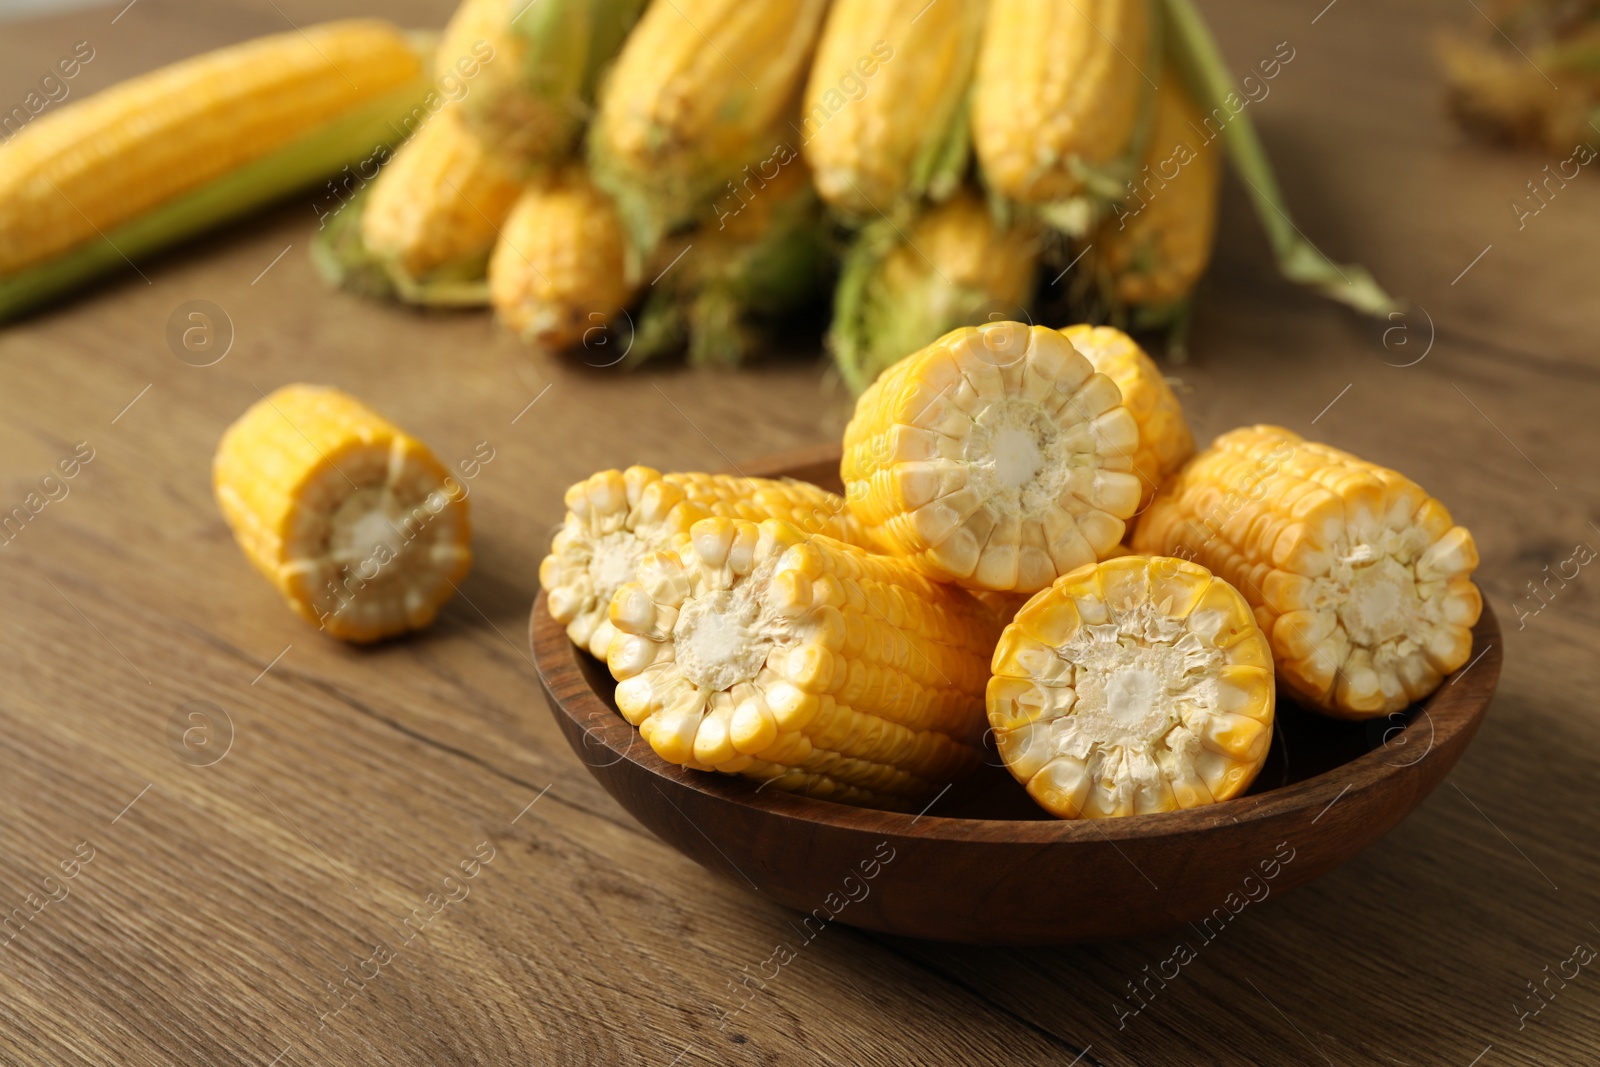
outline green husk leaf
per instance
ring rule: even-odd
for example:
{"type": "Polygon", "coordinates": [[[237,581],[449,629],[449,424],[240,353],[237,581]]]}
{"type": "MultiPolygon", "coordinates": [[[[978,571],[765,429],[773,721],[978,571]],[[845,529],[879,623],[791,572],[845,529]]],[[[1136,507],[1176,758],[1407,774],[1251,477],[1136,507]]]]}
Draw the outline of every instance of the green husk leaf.
{"type": "Polygon", "coordinates": [[[424,78],[355,109],[269,155],[160,206],[56,258],[0,279],[0,323],[12,319],[95,278],[132,264],[135,258],[158,251],[278,200],[348,166],[356,165],[403,138],[398,121],[418,106],[430,83],[424,78]]]}
{"type": "MultiPolygon", "coordinates": [[[[1356,264],[1339,265],[1317,249],[1292,221],[1274,171],[1250,118],[1240,110],[1221,127],[1224,145],[1237,173],[1249,188],[1256,214],[1268,237],[1280,272],[1283,276],[1364,313],[1377,316],[1395,308],[1400,304],[1386,293],[1366,269],[1356,264]]],[[[1231,113],[1224,100],[1233,93],[1233,79],[1203,19],[1189,0],[1164,0],[1172,52],[1195,103],[1205,112],[1231,113]]]]}

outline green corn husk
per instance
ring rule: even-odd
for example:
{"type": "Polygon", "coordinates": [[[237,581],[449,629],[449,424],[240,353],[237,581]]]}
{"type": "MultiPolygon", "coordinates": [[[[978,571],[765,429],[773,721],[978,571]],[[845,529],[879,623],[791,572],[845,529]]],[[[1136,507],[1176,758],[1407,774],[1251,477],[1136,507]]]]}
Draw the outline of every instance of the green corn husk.
{"type": "Polygon", "coordinates": [[[976,195],[964,193],[929,210],[905,230],[886,218],[863,229],[846,255],[836,292],[829,344],[844,381],[853,393],[860,394],[889,366],[958,327],[998,318],[1026,318],[1035,283],[1040,241],[1036,228],[1028,220],[999,224],[976,195]]]}
{"type": "Polygon", "coordinates": [[[357,166],[400,138],[398,122],[418,107],[430,84],[421,79],[360,107],[275,152],[166,203],[65,254],[0,279],[0,322],[11,320],[95,278],[106,275],[152,254],[279,200],[349,166],[357,166]]]}

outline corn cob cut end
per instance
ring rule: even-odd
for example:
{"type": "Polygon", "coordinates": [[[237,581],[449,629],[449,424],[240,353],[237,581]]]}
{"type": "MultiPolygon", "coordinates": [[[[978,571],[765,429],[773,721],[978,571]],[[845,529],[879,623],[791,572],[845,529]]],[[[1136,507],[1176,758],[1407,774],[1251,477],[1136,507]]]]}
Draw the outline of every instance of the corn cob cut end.
{"type": "Polygon", "coordinates": [[[987,698],[989,720],[1006,766],[1041,806],[1062,818],[1105,818],[1191,808],[1239,796],[1249,787],[1266,759],[1273,733],[1275,696],[1270,647],[1243,595],[1201,566],[1174,558],[1131,555],[1074,570],[1028,601],[1004,632],[994,654],[987,698]]]}
{"type": "Polygon", "coordinates": [[[1467,663],[1483,598],[1470,578],[1479,559],[1472,533],[1454,523],[1446,509],[1407,477],[1277,427],[1257,426],[1226,433],[1187,465],[1143,514],[1132,539],[1135,551],[1172,553],[1207,564],[1236,585],[1251,602],[1276,658],[1279,679],[1288,691],[1332,717],[1358,720],[1391,714],[1432,693],[1446,675],[1467,663]]]}
{"type": "Polygon", "coordinates": [[[423,445],[349,396],[324,386],[290,385],[276,391],[249,408],[224,434],[213,462],[214,488],[221,510],[246,556],[278,589],[293,610],[332,635],[352,642],[370,642],[427,626],[471,567],[470,526],[464,489],[423,445]]]}
{"type": "Polygon", "coordinates": [[[861,396],[845,435],[841,472],[853,513],[883,550],[904,557],[927,575],[974,589],[1030,593],[1046,587],[1059,575],[1102,558],[1118,545],[1140,499],[1140,481],[1131,471],[1139,432],[1113,381],[1095,369],[1058,331],[1010,322],[957,330],[891,368],[861,396]]]}
{"type": "Polygon", "coordinates": [[[617,590],[609,614],[617,633],[607,663],[617,682],[616,705],[662,758],[677,765],[736,774],[812,796],[872,806],[904,807],[976,767],[986,660],[998,630],[986,611],[963,593],[930,583],[900,561],[876,555],[773,519],[761,524],[715,516],[696,523],[673,551],[651,553],[640,564],[638,578],[617,590]]]}

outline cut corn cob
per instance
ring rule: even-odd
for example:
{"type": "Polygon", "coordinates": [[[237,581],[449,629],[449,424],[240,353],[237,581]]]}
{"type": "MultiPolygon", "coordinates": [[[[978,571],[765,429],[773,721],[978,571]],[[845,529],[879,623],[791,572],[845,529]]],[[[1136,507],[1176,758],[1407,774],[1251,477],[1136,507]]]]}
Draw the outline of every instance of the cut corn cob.
{"type": "Polygon", "coordinates": [[[937,201],[953,191],[966,165],[968,135],[964,111],[984,13],[984,0],[951,0],[931,5],[925,0],[835,0],[821,35],[801,108],[805,156],[814,170],[817,189],[826,202],[849,215],[871,217],[928,193],[937,201]]]}
{"type": "Polygon", "coordinates": [[[607,327],[633,298],[637,268],[633,266],[622,225],[610,198],[593,185],[579,167],[572,167],[556,178],[534,181],[511,210],[489,264],[490,296],[500,321],[524,340],[554,350],[584,343],[614,345],[607,327]]]}
{"type": "Polygon", "coordinates": [[[419,282],[442,270],[481,275],[499,229],[523,187],[508,164],[465,127],[455,107],[446,107],[431,119],[397,153],[372,186],[362,213],[362,236],[366,249],[386,264],[391,272],[419,282]]]}
{"type": "Polygon", "coordinates": [[[1139,432],[1113,381],[1099,372],[1057,331],[1013,322],[956,330],[890,369],[860,397],[845,434],[842,474],[851,510],[883,550],[905,557],[928,576],[976,589],[1034,593],[1060,575],[1105,556],[1118,545],[1140,498],[1140,481],[1131,471],[1139,432]]]}
{"type": "Polygon", "coordinates": [[[1132,454],[1132,469],[1141,481],[1140,509],[1147,507],[1160,485],[1194,453],[1194,440],[1178,400],[1156,363],[1126,333],[1112,327],[1077,325],[1060,330],[1079,352],[1087,357],[1097,372],[1107,375],[1118,386],[1122,399],[1138,426],[1138,446],[1132,454]]]}
{"type": "Polygon", "coordinates": [[[609,611],[618,633],[608,653],[618,708],[662,758],[678,765],[743,775],[780,788],[850,803],[897,807],[929,794],[975,766],[983,727],[982,692],[998,627],[983,608],[962,592],[930,582],[907,565],[774,520],[759,523],[716,517],[697,522],[675,550],[651,553],[639,564],[639,577],[618,589],[609,611]]]}
{"type": "Polygon", "coordinates": [[[999,752],[1009,769],[1043,807],[1062,818],[1101,818],[1178,810],[1230,799],[1247,790],[1266,759],[1273,732],[1275,696],[1271,652],[1244,596],[1201,566],[1178,559],[1132,555],[1080,568],[1032,598],[1005,630],[995,651],[986,700],[999,752]]]}
{"type": "Polygon", "coordinates": [[[598,112],[589,140],[595,180],[614,196],[642,253],[651,254],[663,234],[700,216],[724,185],[747,188],[774,166],[783,167],[797,154],[781,121],[796,100],[828,0],[653,0],[626,41],[599,94],[598,112]]]}
{"type": "Polygon", "coordinates": [[[1471,532],[1454,524],[1444,506],[1403,475],[1276,427],[1256,426],[1226,433],[1192,460],[1159,494],[1139,522],[1132,541],[1135,551],[1166,553],[1196,560],[1236,586],[1254,607],[1258,623],[1270,639],[1280,680],[1290,692],[1337,718],[1362,719],[1396,712],[1433,691],[1444,676],[1467,662],[1482,600],[1470,577],[1479,560],[1471,532]]]}
{"type": "Polygon", "coordinates": [[[214,488],[221,510],[246,556],[274,584],[294,611],[334,636],[356,642],[372,641],[427,626],[471,566],[470,531],[465,487],[420,443],[347,395],[325,386],[289,385],[255,403],[223,434],[213,464],[214,488]]]}
{"type": "Polygon", "coordinates": [[[1083,191],[1094,170],[1108,168],[1126,156],[1139,123],[1147,85],[1143,71],[1151,52],[1152,15],[1148,0],[990,0],[974,83],[972,113],[974,145],[989,188],[1010,199],[1028,203],[1062,201],[1083,191]]]}
{"type": "Polygon", "coordinates": [[[551,616],[566,625],[570,640],[604,660],[614,632],[606,616],[611,598],[620,585],[633,579],[639,560],[650,552],[668,548],[699,519],[720,515],[754,521],[777,518],[806,531],[862,544],[866,539],[841,498],[809,484],[795,481],[690,473],[663,473],[637,465],[624,471],[604,470],[570,487],[565,494],[566,517],[539,569],[551,616]]]}
{"type": "Polygon", "coordinates": [[[131,261],[314,182],[346,165],[361,167],[399,135],[398,123],[426,92],[424,63],[405,35],[384,21],[368,20],[324,24],[219,50],[140,76],[34,120],[0,148],[0,320],[18,314],[96,275],[127,267],[131,261]]]}
{"type": "Polygon", "coordinates": [[[1175,69],[1165,70],[1156,98],[1143,169],[1129,185],[1129,195],[1102,227],[1099,238],[1100,254],[1109,273],[1116,301],[1124,305],[1167,305],[1186,297],[1209,264],[1216,224],[1221,174],[1220,152],[1201,134],[1201,115],[1188,96],[1175,69]]]}
{"type": "Polygon", "coordinates": [[[471,84],[459,101],[466,124],[512,164],[530,165],[559,162],[571,153],[587,118],[599,70],[611,59],[644,5],[641,0],[463,0],[445,29],[434,64],[439,79],[464,79],[473,71],[471,84]]]}
{"type": "Polygon", "coordinates": [[[1040,242],[1036,227],[1023,220],[999,227],[978,196],[964,192],[922,214],[907,233],[887,218],[864,228],[846,258],[837,291],[830,343],[843,378],[854,393],[860,393],[886,368],[959,326],[973,325],[992,318],[1016,318],[1023,314],[1034,289],[1040,242]]]}

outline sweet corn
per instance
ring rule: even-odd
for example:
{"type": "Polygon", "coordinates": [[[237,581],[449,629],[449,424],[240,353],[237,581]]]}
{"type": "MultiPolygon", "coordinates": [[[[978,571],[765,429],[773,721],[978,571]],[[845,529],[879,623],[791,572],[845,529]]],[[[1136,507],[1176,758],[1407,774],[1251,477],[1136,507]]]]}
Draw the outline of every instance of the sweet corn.
{"type": "Polygon", "coordinates": [[[460,104],[466,125],[513,164],[532,165],[560,162],[572,153],[589,113],[598,72],[612,58],[643,6],[643,0],[463,0],[448,24],[437,51],[435,66],[439,78],[463,78],[467,69],[476,73],[460,104]]]}
{"type": "Polygon", "coordinates": [[[214,490],[223,515],[247,558],[273,583],[294,611],[334,636],[354,642],[369,642],[427,626],[471,567],[470,530],[465,489],[425,446],[347,395],[326,387],[290,384],[253,405],[223,434],[213,464],[214,490]]]}
{"type": "Polygon", "coordinates": [[[620,587],[610,605],[610,619],[618,633],[607,654],[619,710],[663,759],[681,766],[741,775],[779,788],[849,803],[898,808],[932,793],[977,765],[987,661],[998,631],[990,615],[963,592],[929,582],[901,560],[875,555],[774,519],[760,523],[717,517],[696,522],[675,550],[648,554],[639,565],[637,579],[620,587]]]}
{"type": "Polygon", "coordinates": [[[1224,433],[1165,486],[1138,523],[1132,542],[1135,551],[1176,555],[1195,560],[1236,586],[1253,605],[1259,626],[1269,637],[1280,681],[1291,693],[1336,718],[1362,719],[1396,712],[1431,693],[1446,675],[1466,663],[1483,600],[1470,577],[1479,560],[1472,534],[1454,523],[1445,507],[1404,476],[1277,427],[1257,426],[1224,433]]]}
{"type": "Polygon", "coordinates": [[[1117,546],[1140,498],[1140,480],[1131,472],[1139,431],[1113,380],[1100,373],[1056,330],[1008,322],[957,330],[887,370],[860,398],[845,434],[842,474],[851,510],[883,550],[906,558],[926,575],[970,588],[1031,593],[1047,586],[1062,574],[1103,557],[1117,546]]]}
{"type": "Polygon", "coordinates": [[[1101,257],[1109,273],[1116,301],[1124,305],[1167,305],[1186,297],[1209,264],[1216,225],[1222,165],[1216,145],[1195,133],[1202,129],[1200,114],[1184,90],[1177,70],[1167,69],[1155,98],[1152,126],[1142,170],[1129,185],[1129,199],[1115,206],[1101,230],[1098,242],[1101,257]]]}
{"type": "Polygon", "coordinates": [[[1147,507],[1159,487],[1194,453],[1194,440],[1178,400],[1156,364],[1131,337],[1116,328],[1076,325],[1060,331],[1080,353],[1087,357],[1097,372],[1104,374],[1117,384],[1123,400],[1138,426],[1139,443],[1132,456],[1132,469],[1141,481],[1140,509],[1147,507]]]}
{"type": "Polygon", "coordinates": [[[482,277],[483,266],[503,221],[523,188],[511,167],[463,124],[457,110],[448,106],[430,119],[395,155],[371,187],[361,215],[363,244],[389,269],[417,282],[436,272],[452,268],[482,277]]]}
{"type": "Polygon", "coordinates": [[[1002,228],[978,196],[966,191],[920,215],[908,234],[887,218],[864,228],[846,258],[837,291],[829,345],[849,389],[859,394],[886,368],[959,326],[976,324],[993,317],[1014,318],[1030,303],[1041,248],[1037,228],[1022,219],[1002,228]]]}
{"type": "Polygon", "coordinates": [[[782,122],[801,87],[827,0],[653,0],[626,41],[599,94],[598,114],[589,135],[590,155],[596,181],[614,196],[642,253],[651,254],[664,234],[703,215],[724,183],[749,170],[786,165],[797,153],[788,143],[792,133],[782,122]]]}
{"type": "Polygon", "coordinates": [[[984,14],[984,0],[949,0],[931,5],[925,0],[835,0],[821,35],[801,107],[805,156],[815,173],[816,186],[824,201],[850,216],[871,217],[929,193],[937,200],[951,193],[965,168],[968,145],[964,110],[984,14]]]}
{"type": "Polygon", "coordinates": [[[1132,555],[1076,569],[1030,600],[1005,630],[995,650],[987,693],[988,716],[1002,760],[1040,805],[1061,818],[1101,818],[1171,811],[1231,799],[1247,790],[1266,759],[1273,733],[1275,696],[1271,652],[1244,596],[1201,566],[1178,559],[1132,555]]]}
{"type": "Polygon", "coordinates": [[[570,487],[565,494],[566,518],[538,572],[552,617],[566,625],[570,640],[604,660],[614,632],[606,616],[613,593],[624,583],[633,579],[639,562],[647,553],[668,548],[699,519],[718,516],[754,521],[777,517],[801,530],[859,543],[867,540],[840,497],[799,481],[691,473],[663,473],[636,465],[624,471],[604,470],[570,487]]]}
{"type": "Polygon", "coordinates": [[[974,81],[972,119],[974,145],[989,188],[1010,199],[1030,203],[1062,201],[1083,191],[1093,171],[1110,167],[1127,154],[1138,125],[1147,85],[1142,69],[1150,58],[1152,17],[1148,0],[990,0],[974,81]]]}
{"type": "Polygon", "coordinates": [[[573,347],[586,341],[610,346],[617,343],[607,328],[633,298],[637,269],[630,265],[630,254],[623,228],[612,201],[589,181],[581,168],[572,167],[557,178],[534,181],[511,210],[489,264],[490,297],[500,321],[526,341],[554,350],[573,347]]]}

